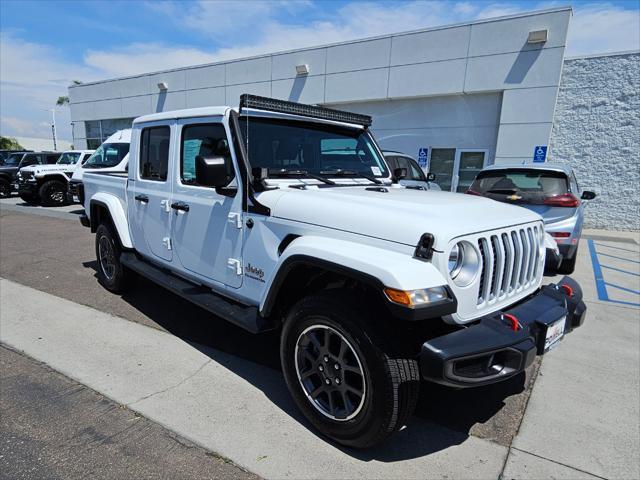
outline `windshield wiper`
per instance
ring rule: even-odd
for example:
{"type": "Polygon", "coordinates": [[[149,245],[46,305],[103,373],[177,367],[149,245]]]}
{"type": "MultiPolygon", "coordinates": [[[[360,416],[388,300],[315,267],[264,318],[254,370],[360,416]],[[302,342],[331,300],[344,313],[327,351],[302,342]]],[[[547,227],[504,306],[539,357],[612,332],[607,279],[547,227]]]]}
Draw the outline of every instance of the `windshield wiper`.
{"type": "Polygon", "coordinates": [[[376,184],[382,184],[383,182],[373,176],[369,175],[365,173],[349,170],[339,169],[335,170],[320,171],[320,174],[326,175],[339,176],[358,176],[366,179],[376,184]]]}
{"type": "Polygon", "coordinates": [[[271,176],[282,176],[301,177],[312,178],[329,185],[334,185],[337,184],[333,181],[324,177],[310,173],[305,170],[301,170],[297,169],[295,170],[279,169],[274,170],[269,170],[268,175],[271,176]]]}

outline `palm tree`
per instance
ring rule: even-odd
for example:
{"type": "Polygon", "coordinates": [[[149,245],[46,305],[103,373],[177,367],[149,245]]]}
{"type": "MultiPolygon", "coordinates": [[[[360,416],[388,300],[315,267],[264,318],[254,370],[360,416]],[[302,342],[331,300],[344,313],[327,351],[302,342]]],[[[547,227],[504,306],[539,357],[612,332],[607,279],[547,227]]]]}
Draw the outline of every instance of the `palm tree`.
{"type": "MultiPolygon", "coordinates": [[[[56,106],[61,106],[68,105],[69,103],[69,97],[67,96],[59,96],[56,102],[56,106]]],[[[82,82],[77,80],[73,80],[72,83],[74,85],[78,85],[82,84],[82,82]]]]}

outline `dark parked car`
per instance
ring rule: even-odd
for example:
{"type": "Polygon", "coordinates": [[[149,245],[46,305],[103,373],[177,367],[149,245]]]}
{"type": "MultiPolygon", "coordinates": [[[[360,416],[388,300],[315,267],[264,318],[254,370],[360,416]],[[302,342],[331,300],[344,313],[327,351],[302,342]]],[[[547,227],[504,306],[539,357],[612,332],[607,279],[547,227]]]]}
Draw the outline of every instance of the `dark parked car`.
{"type": "Polygon", "coordinates": [[[49,164],[56,163],[61,154],[57,152],[15,152],[8,156],[0,167],[0,198],[5,198],[11,195],[16,179],[18,171],[23,167],[36,164],[49,164]]]}
{"type": "Polygon", "coordinates": [[[518,205],[542,215],[546,230],[557,242],[561,256],[556,267],[559,273],[569,274],[574,271],[576,262],[578,245],[582,230],[585,204],[582,200],[591,200],[597,195],[591,191],[581,191],[574,173],[570,168],[558,164],[494,165],[482,170],[465,193],[484,196],[502,202],[518,205]]]}
{"type": "Polygon", "coordinates": [[[0,152],[0,166],[4,164],[4,160],[14,153],[21,153],[30,152],[30,150],[13,150],[1,149],[0,152]]]}

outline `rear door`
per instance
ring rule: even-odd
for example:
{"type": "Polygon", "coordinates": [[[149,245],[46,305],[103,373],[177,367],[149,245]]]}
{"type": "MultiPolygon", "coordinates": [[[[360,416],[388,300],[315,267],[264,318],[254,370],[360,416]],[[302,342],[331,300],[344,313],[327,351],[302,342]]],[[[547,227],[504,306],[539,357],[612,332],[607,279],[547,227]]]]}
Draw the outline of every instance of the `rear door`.
{"type": "Polygon", "coordinates": [[[174,184],[173,203],[183,208],[173,211],[172,233],[177,259],[185,270],[238,289],[242,283],[242,193],[237,183],[238,173],[237,162],[233,162],[235,175],[227,187],[219,189],[198,185],[195,176],[195,160],[197,156],[209,157],[214,156],[223,156],[229,160],[232,156],[229,145],[233,144],[228,137],[223,117],[209,117],[204,119],[187,119],[179,121],[177,128],[178,147],[177,154],[177,166],[173,169],[177,178],[174,184]]]}
{"type": "Polygon", "coordinates": [[[144,255],[156,260],[171,262],[173,258],[173,248],[170,236],[172,215],[171,204],[171,170],[169,166],[172,152],[171,137],[172,125],[167,123],[147,124],[140,129],[135,153],[138,157],[137,169],[129,175],[130,189],[133,197],[128,199],[132,233],[137,250],[144,255]]]}

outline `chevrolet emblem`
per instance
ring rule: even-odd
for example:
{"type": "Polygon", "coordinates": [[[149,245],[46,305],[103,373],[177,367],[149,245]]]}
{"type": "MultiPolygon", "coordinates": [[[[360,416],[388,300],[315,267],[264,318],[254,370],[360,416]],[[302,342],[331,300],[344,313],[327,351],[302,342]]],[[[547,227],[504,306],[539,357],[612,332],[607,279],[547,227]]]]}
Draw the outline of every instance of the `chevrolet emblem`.
{"type": "Polygon", "coordinates": [[[506,197],[506,199],[513,201],[519,200],[523,198],[522,197],[518,195],[514,194],[506,197]]]}

